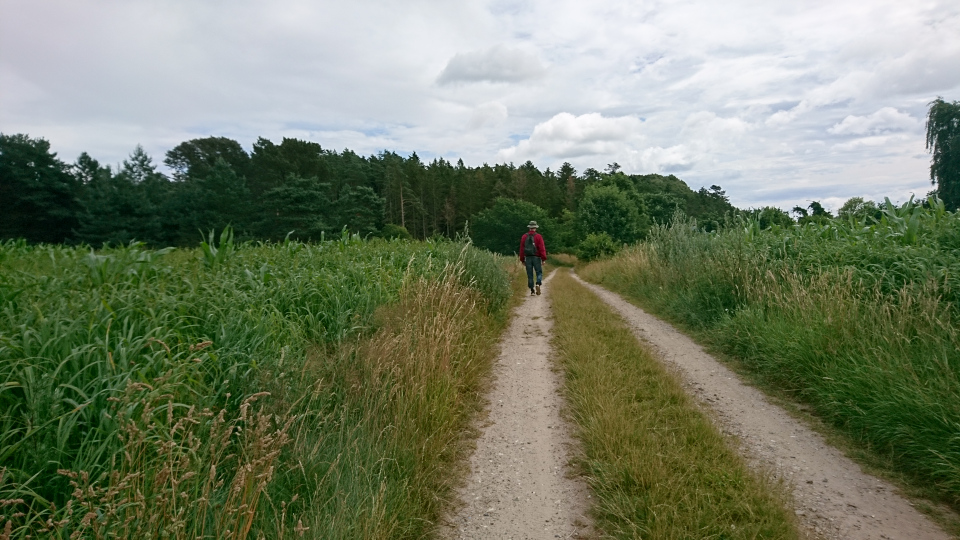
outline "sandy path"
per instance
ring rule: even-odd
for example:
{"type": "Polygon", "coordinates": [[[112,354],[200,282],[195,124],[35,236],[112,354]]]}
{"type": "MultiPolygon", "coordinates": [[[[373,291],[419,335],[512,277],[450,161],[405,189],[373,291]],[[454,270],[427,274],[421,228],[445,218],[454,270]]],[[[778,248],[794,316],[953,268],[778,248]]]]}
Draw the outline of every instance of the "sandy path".
{"type": "Polygon", "coordinates": [[[517,309],[514,319],[501,342],[501,353],[494,370],[495,380],[489,399],[489,416],[471,460],[471,476],[459,494],[462,506],[441,530],[441,537],[471,539],[512,539],[575,538],[588,528],[587,516],[589,493],[585,483],[567,475],[567,452],[573,440],[560,414],[563,402],[559,390],[561,377],[551,369],[552,349],[549,342],[552,323],[547,297],[552,274],[544,280],[544,295],[529,297],[517,309]]]}
{"type": "Polygon", "coordinates": [[[862,472],[858,465],[827,444],[822,437],[767,400],[761,392],[741,382],[735,374],[703,351],[701,347],[666,323],[648,314],[606,289],[584,282],[574,275],[583,284],[592,290],[624,318],[637,336],[651,345],[663,360],[679,369],[688,388],[705,407],[714,410],[722,429],[737,436],[748,459],[773,471],[791,485],[797,506],[796,512],[805,527],[826,538],[855,540],[866,539],[943,540],[951,538],[897,493],[893,485],[862,472]]]}

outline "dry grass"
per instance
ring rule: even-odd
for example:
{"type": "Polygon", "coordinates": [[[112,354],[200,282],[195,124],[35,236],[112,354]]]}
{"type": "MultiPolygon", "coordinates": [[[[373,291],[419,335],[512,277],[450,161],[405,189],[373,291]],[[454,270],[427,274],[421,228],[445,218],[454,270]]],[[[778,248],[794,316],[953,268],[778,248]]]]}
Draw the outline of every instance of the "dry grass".
{"type": "Polygon", "coordinates": [[[582,466],[596,497],[595,516],[598,529],[605,535],[622,538],[798,538],[797,526],[784,487],[763,476],[752,473],[683,390],[679,381],[644,350],[623,322],[596,297],[563,272],[552,280],[556,343],[566,374],[565,390],[584,450],[582,466]]]}
{"type": "Polygon", "coordinates": [[[571,254],[563,253],[558,253],[554,254],[550,254],[548,261],[557,266],[566,267],[571,267],[575,266],[578,261],[576,256],[571,254]]]}
{"type": "Polygon", "coordinates": [[[459,479],[457,464],[466,458],[472,433],[469,427],[473,416],[481,409],[482,397],[496,351],[494,346],[504,321],[487,313],[477,292],[461,287],[459,271],[451,268],[445,280],[414,279],[404,285],[399,303],[377,312],[379,330],[371,337],[326,359],[327,365],[310,377],[319,377],[307,410],[324,410],[325,393],[339,389],[346,391],[342,407],[312,421],[338,425],[338,429],[327,433],[337,441],[318,441],[309,423],[303,424],[293,443],[288,462],[298,464],[286,478],[289,488],[304,495],[292,509],[303,512],[303,522],[317,538],[419,538],[431,533],[459,479]]]}
{"type": "MultiPolygon", "coordinates": [[[[848,454],[931,501],[960,510],[960,380],[960,339],[956,290],[957,262],[933,226],[916,245],[901,243],[902,236],[890,236],[882,223],[864,229],[863,237],[831,236],[811,227],[749,234],[734,229],[715,235],[698,233],[687,226],[675,226],[609,260],[593,263],[578,271],[582,277],[623,294],[659,316],[666,318],[721,354],[768,393],[802,405],[836,436],[841,434],[848,454]]],[[[936,511],[932,514],[954,533],[960,529],[949,512],[936,511]]],[[[957,232],[958,216],[944,215],[942,226],[957,232]]]]}
{"type": "Polygon", "coordinates": [[[456,243],[365,243],[348,239],[335,243],[244,246],[212,265],[193,252],[155,253],[133,247],[92,254],[63,247],[20,248],[0,245],[0,278],[16,286],[17,295],[0,309],[0,524],[0,538],[324,538],[419,538],[431,533],[465,452],[471,416],[477,411],[511,291],[500,259],[456,243]]]}

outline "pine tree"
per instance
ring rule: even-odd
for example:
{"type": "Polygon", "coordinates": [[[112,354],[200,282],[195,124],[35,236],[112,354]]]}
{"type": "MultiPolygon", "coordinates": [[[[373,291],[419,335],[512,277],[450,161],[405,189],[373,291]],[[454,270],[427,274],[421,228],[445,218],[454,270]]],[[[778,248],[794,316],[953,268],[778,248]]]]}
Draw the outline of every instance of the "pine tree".
{"type": "Polygon", "coordinates": [[[77,216],[81,209],[79,199],[81,184],[69,172],[69,168],[50,151],[50,143],[43,139],[32,139],[26,134],[5,135],[0,133],[0,239],[21,238],[34,242],[60,243],[70,240],[78,223],[77,216]]]}

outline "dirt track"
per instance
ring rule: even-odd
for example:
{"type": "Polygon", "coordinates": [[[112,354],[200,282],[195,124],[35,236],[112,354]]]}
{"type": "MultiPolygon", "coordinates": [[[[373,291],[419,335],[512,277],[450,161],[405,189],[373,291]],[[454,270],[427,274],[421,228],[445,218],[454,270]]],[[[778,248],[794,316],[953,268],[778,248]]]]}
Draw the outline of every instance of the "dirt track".
{"type": "Polygon", "coordinates": [[[479,539],[576,538],[590,526],[586,514],[589,503],[587,487],[581,480],[569,477],[566,467],[572,440],[560,414],[563,401],[559,393],[560,376],[552,370],[552,349],[549,342],[552,323],[547,297],[551,275],[544,280],[544,295],[528,297],[517,309],[514,318],[501,343],[501,353],[495,368],[495,382],[489,398],[488,418],[471,461],[471,476],[459,495],[463,505],[441,532],[444,538],[479,539]]]}
{"type": "Polygon", "coordinates": [[[753,463],[771,470],[791,485],[801,523],[815,534],[828,538],[856,540],[868,539],[945,540],[951,538],[897,493],[895,486],[862,472],[859,466],[824,441],[822,437],[767,400],[761,392],[742,383],[735,374],[702,350],[700,346],[670,326],[603,288],[584,282],[574,275],[583,284],[592,290],[625,319],[639,339],[648,343],[664,362],[678,369],[691,393],[707,408],[714,411],[721,428],[739,439],[743,454],[753,463]]]}
{"type": "MultiPolygon", "coordinates": [[[[501,342],[501,352],[495,371],[496,380],[489,397],[488,417],[471,462],[471,476],[460,492],[461,508],[441,529],[441,537],[452,539],[535,538],[573,538],[590,535],[589,492],[583,480],[571,477],[566,468],[573,442],[561,417],[560,375],[552,371],[550,337],[552,326],[548,300],[550,275],[544,285],[545,295],[526,298],[501,342]]],[[[658,355],[665,364],[679,372],[687,388],[727,434],[732,434],[751,465],[771,471],[792,487],[798,519],[811,536],[832,539],[864,540],[868,539],[945,540],[952,538],[902,498],[891,484],[863,473],[860,467],[824,441],[822,437],[767,400],[761,392],[742,383],[734,373],[705,352],[688,337],[603,288],[583,282],[575,276],[625,319],[634,333],[658,355]]]]}

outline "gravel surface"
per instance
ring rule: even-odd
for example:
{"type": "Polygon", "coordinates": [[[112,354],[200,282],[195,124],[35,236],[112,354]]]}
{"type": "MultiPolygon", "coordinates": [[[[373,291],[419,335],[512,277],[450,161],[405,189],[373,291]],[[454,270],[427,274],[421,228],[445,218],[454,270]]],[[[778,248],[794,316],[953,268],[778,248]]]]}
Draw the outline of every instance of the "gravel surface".
{"type": "Polygon", "coordinates": [[[674,366],[681,374],[689,391],[707,408],[712,410],[722,430],[735,436],[740,443],[742,452],[754,465],[771,470],[791,486],[800,523],[811,533],[824,538],[857,540],[866,539],[943,540],[951,538],[897,493],[897,489],[887,482],[864,473],[858,465],[827,444],[821,436],[766,399],[761,392],[741,382],[734,373],[702,350],[700,346],[668,324],[650,315],[607,290],[580,280],[624,318],[640,340],[647,342],[666,364],[674,366]]]}
{"type": "Polygon", "coordinates": [[[459,493],[461,507],[441,528],[440,537],[454,539],[518,539],[577,538],[589,531],[589,491],[583,480],[571,476],[567,466],[573,443],[568,427],[561,417],[563,399],[559,392],[561,376],[553,370],[550,337],[552,323],[547,297],[551,275],[544,280],[543,295],[528,297],[517,309],[512,323],[501,342],[501,353],[494,371],[495,381],[489,395],[488,416],[471,461],[471,475],[459,493]]]}

